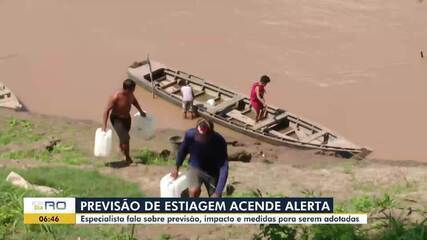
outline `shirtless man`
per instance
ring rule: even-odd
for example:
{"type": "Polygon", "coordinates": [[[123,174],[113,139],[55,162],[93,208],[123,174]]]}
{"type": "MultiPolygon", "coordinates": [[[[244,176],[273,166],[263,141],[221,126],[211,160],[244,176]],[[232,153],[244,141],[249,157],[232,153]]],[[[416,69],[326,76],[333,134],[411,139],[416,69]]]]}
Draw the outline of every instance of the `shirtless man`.
{"type": "Polygon", "coordinates": [[[132,104],[136,107],[142,117],[146,116],[145,112],[141,108],[137,100],[134,95],[135,86],[135,82],[130,79],[126,79],[123,83],[123,89],[118,91],[111,97],[109,101],[106,109],[103,115],[103,131],[106,132],[108,118],[109,114],[111,123],[117,134],[120,142],[119,147],[124,156],[124,160],[129,164],[133,162],[129,154],[129,143],[130,137],[129,133],[131,126],[131,120],[130,111],[132,104]]]}

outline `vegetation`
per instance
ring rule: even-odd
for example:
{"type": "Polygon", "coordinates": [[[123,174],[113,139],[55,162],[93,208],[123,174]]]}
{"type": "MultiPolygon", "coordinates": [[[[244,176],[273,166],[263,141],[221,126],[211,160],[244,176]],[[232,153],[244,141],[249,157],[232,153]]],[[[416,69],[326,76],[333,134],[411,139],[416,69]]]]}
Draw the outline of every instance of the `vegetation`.
{"type": "MultiPolygon", "coordinates": [[[[152,151],[148,149],[142,149],[144,150],[135,151],[133,155],[136,162],[148,165],[171,166],[175,165],[175,156],[170,156],[170,153],[164,154],[159,153],[152,151]]],[[[188,166],[188,161],[184,161],[183,165],[184,167],[188,166]]]]}
{"type": "Polygon", "coordinates": [[[9,118],[5,127],[0,128],[0,146],[4,145],[13,144],[22,144],[34,142],[41,140],[44,134],[34,132],[34,124],[27,120],[13,118],[9,118]]]}
{"type": "Polygon", "coordinates": [[[258,233],[253,236],[253,240],[292,240],[296,239],[315,240],[406,240],[427,240],[427,219],[425,215],[422,221],[411,222],[409,216],[412,212],[401,211],[400,215],[396,216],[396,201],[389,194],[385,194],[381,197],[374,197],[364,196],[353,198],[335,207],[336,212],[367,212],[370,217],[370,225],[342,225],[338,224],[324,225],[281,225],[275,224],[261,225],[258,233]]]}
{"type": "Polygon", "coordinates": [[[263,193],[258,189],[251,189],[247,191],[237,192],[233,193],[232,195],[226,196],[224,197],[243,198],[249,198],[254,197],[252,198],[267,197],[284,197],[284,195],[282,194],[267,193],[263,193]]]}
{"type": "MultiPolygon", "coordinates": [[[[422,188],[415,182],[407,181],[398,185],[386,188],[382,188],[373,182],[359,182],[355,180],[354,189],[367,193],[340,203],[335,203],[334,208],[336,212],[369,212],[369,225],[260,225],[258,233],[252,238],[256,240],[267,239],[275,240],[284,239],[310,239],[319,240],[328,239],[359,240],[372,239],[387,240],[391,239],[408,240],[427,240],[427,222],[426,218],[416,221],[411,216],[420,213],[418,209],[402,210],[393,195],[416,191],[422,188]],[[379,191],[390,193],[375,196],[367,192],[379,191]]],[[[135,240],[135,226],[92,225],[88,226],[56,225],[23,225],[23,203],[22,198],[32,196],[43,196],[39,193],[15,187],[6,182],[0,181],[0,239],[78,239],[98,239],[135,240]]],[[[28,169],[22,169],[0,168],[0,179],[5,179],[8,173],[13,170],[34,184],[48,186],[61,190],[57,196],[114,197],[139,197],[143,195],[137,185],[118,178],[103,175],[95,170],[85,170],[81,167],[40,167],[28,169]]],[[[88,158],[78,146],[83,146],[77,142],[62,141],[49,149],[28,147],[49,139],[45,132],[39,132],[40,128],[30,121],[13,117],[0,119],[0,159],[28,159],[66,164],[87,166],[88,158]]],[[[133,153],[136,160],[148,165],[159,165],[170,166],[175,164],[174,159],[166,154],[161,154],[145,149],[133,153]]],[[[230,197],[284,197],[280,194],[262,193],[259,189],[233,193],[230,197]]],[[[342,167],[345,174],[353,175],[354,167],[360,163],[345,163],[342,167]]],[[[320,196],[323,194],[314,190],[306,189],[301,193],[308,197],[320,196]]],[[[173,239],[171,235],[163,234],[158,239],[165,240],[173,239]]]]}
{"type": "Polygon", "coordinates": [[[173,238],[168,234],[162,234],[161,236],[160,234],[159,240],[170,240],[173,238]]]}
{"type": "Polygon", "coordinates": [[[337,224],[333,225],[315,225],[305,226],[297,225],[293,226],[273,224],[265,225],[260,225],[260,231],[252,237],[255,240],[294,240],[299,239],[310,240],[308,239],[317,240],[423,240],[427,239],[427,225],[426,218],[423,222],[408,223],[403,219],[398,218],[391,215],[388,215],[381,220],[383,225],[375,229],[365,228],[359,225],[341,225],[337,224]]]}
{"type": "Polygon", "coordinates": [[[2,151],[0,154],[0,159],[14,159],[18,160],[23,159],[31,159],[49,162],[57,162],[76,165],[88,163],[88,160],[83,153],[72,144],[62,143],[55,144],[52,148],[46,148],[42,146],[31,148],[24,146],[32,143],[36,143],[40,141],[48,141],[49,139],[42,133],[36,133],[34,124],[27,120],[13,118],[9,118],[7,122],[7,126],[4,130],[0,130],[0,146],[13,146],[11,150],[2,151]]]}
{"type": "Polygon", "coordinates": [[[168,158],[167,156],[163,156],[153,151],[146,149],[145,149],[137,151],[134,155],[134,159],[138,162],[148,165],[171,165],[176,164],[174,160],[168,158]]]}
{"type": "MultiPolygon", "coordinates": [[[[1,181],[0,186],[0,239],[77,239],[78,236],[84,239],[133,239],[133,228],[102,225],[98,226],[47,225],[23,225],[23,197],[38,196],[42,194],[32,191],[30,191],[15,187],[7,182],[1,181]]],[[[0,178],[5,179],[8,173],[13,170],[32,183],[52,187],[62,191],[56,196],[82,196],[89,197],[93,196],[100,197],[141,197],[143,194],[136,184],[129,183],[121,179],[102,175],[95,171],[88,171],[75,168],[57,167],[52,168],[40,167],[42,168],[22,169],[12,169],[0,168],[0,178]]]]}
{"type": "Polygon", "coordinates": [[[295,227],[291,227],[286,225],[273,224],[269,224],[265,225],[264,224],[260,225],[260,232],[253,237],[253,240],[261,240],[265,239],[270,240],[291,239],[296,239],[297,235],[297,230],[295,227]]]}

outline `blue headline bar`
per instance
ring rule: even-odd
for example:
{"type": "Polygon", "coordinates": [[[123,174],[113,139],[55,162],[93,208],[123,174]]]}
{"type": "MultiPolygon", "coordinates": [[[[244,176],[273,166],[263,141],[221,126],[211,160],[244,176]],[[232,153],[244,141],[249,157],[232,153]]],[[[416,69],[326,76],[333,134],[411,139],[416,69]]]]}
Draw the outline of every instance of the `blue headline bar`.
{"type": "Polygon", "coordinates": [[[333,213],[333,198],[327,198],[324,197],[320,198],[193,198],[100,198],[76,198],[76,213],[333,213]]]}

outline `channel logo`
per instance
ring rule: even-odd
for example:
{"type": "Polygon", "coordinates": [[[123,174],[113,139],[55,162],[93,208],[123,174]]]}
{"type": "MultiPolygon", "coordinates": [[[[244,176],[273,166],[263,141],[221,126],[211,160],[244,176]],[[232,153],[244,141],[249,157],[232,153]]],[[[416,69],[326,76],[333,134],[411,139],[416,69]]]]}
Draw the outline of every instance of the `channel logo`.
{"type": "Polygon", "coordinates": [[[67,202],[65,201],[35,201],[32,203],[33,209],[33,210],[38,211],[49,211],[49,210],[53,211],[62,210],[66,210],[67,208],[67,202]]]}
{"type": "Polygon", "coordinates": [[[39,201],[36,201],[32,202],[32,209],[36,211],[43,210],[44,210],[44,202],[39,201]]]}
{"type": "Polygon", "coordinates": [[[27,213],[33,212],[34,213],[70,213],[74,212],[75,206],[75,200],[72,198],[56,198],[52,197],[54,198],[24,198],[24,208],[27,213]]]}

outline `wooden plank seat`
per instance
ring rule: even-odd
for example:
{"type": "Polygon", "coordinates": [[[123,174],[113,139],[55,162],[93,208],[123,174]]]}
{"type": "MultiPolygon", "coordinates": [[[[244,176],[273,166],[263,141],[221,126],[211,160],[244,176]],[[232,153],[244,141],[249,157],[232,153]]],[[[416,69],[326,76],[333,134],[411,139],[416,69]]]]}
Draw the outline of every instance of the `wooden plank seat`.
{"type": "Polygon", "coordinates": [[[248,125],[254,125],[255,123],[255,121],[251,118],[247,116],[242,114],[240,111],[234,109],[227,113],[227,117],[228,116],[239,121],[244,123],[248,125]]]}
{"type": "Polygon", "coordinates": [[[169,69],[165,69],[166,74],[173,76],[176,79],[181,79],[186,80],[190,82],[194,82],[199,84],[203,84],[204,81],[203,80],[199,78],[185,73],[181,71],[179,71],[175,72],[169,69]]]}
{"type": "Polygon", "coordinates": [[[180,88],[177,87],[172,85],[172,86],[167,87],[169,88],[164,89],[167,93],[172,94],[174,94],[178,92],[179,90],[180,92],[180,88]]]}
{"type": "Polygon", "coordinates": [[[323,130],[319,131],[318,133],[310,135],[300,140],[303,142],[305,142],[309,143],[325,135],[327,132],[323,130]]]}
{"type": "Polygon", "coordinates": [[[177,82],[177,80],[168,81],[164,80],[159,83],[161,88],[164,89],[165,89],[176,84],[177,82]],[[167,82],[168,83],[163,83],[163,82],[167,82]]]}
{"type": "Polygon", "coordinates": [[[282,134],[287,135],[291,134],[296,131],[295,130],[293,127],[292,127],[287,127],[289,128],[285,129],[286,131],[282,134]]]}
{"type": "Polygon", "coordinates": [[[225,110],[236,105],[237,103],[243,99],[245,98],[241,97],[243,96],[237,95],[231,99],[227,101],[225,101],[213,107],[208,108],[208,110],[206,110],[212,114],[217,114],[217,113],[225,110]]]}
{"type": "Polygon", "coordinates": [[[300,130],[298,126],[295,128],[295,133],[297,136],[299,140],[299,141],[303,142],[302,139],[307,138],[307,135],[301,130],[300,130]]]}
{"type": "Polygon", "coordinates": [[[193,97],[194,98],[196,98],[206,93],[204,91],[200,91],[200,92],[195,93],[193,97]]]}
{"type": "Polygon", "coordinates": [[[281,138],[287,139],[290,140],[294,141],[298,140],[294,138],[278,131],[274,130],[269,130],[268,132],[272,134],[281,138]]]}
{"type": "Polygon", "coordinates": [[[280,121],[287,117],[289,115],[286,113],[282,113],[278,115],[271,118],[268,118],[257,123],[254,127],[255,130],[260,130],[258,129],[264,128],[279,122],[280,121]]]}

